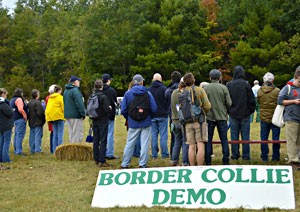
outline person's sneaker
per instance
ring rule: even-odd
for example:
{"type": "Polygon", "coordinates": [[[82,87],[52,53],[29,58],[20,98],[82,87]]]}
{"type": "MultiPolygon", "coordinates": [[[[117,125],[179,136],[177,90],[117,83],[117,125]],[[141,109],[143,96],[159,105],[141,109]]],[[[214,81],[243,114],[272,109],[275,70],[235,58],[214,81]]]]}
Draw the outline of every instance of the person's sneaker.
{"type": "Polygon", "coordinates": [[[17,155],[25,156],[27,155],[27,154],[23,152],[17,155]]]}
{"type": "Polygon", "coordinates": [[[99,162],[97,161],[95,161],[95,165],[99,165],[99,162]]]}
{"type": "Polygon", "coordinates": [[[105,162],[103,163],[99,163],[99,167],[111,167],[112,165],[105,162]]]}
{"type": "Polygon", "coordinates": [[[139,166],[139,168],[149,168],[146,166],[139,166]]]}
{"type": "Polygon", "coordinates": [[[223,162],[223,165],[230,165],[230,163],[228,162],[223,162]]]}
{"type": "Polygon", "coordinates": [[[119,167],[122,169],[128,169],[129,167],[128,166],[122,167],[124,166],[119,167]]]}
{"type": "Polygon", "coordinates": [[[117,156],[108,156],[110,157],[106,157],[106,159],[110,160],[119,159],[119,157],[117,156]]]}
{"type": "Polygon", "coordinates": [[[250,158],[246,158],[241,160],[245,161],[252,161],[254,159],[250,158]]]}

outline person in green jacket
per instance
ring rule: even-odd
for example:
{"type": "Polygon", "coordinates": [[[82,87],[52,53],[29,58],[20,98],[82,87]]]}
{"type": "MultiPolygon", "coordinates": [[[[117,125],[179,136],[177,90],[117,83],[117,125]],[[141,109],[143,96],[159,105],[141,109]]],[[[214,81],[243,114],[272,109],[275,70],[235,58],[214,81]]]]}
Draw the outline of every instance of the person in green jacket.
{"type": "Polygon", "coordinates": [[[82,141],[83,139],[83,121],[85,118],[86,114],[82,95],[79,89],[80,85],[80,81],[81,79],[75,76],[72,76],[69,81],[70,83],[66,85],[65,84],[65,89],[63,97],[64,103],[64,116],[66,120],[69,131],[69,135],[70,143],[77,143],[82,141]]]}
{"type": "Polygon", "coordinates": [[[211,157],[213,150],[212,141],[215,127],[217,127],[222,146],[222,150],[223,156],[222,160],[224,165],[229,165],[229,148],[227,134],[227,128],[228,110],[231,106],[232,103],[229,92],[227,87],[219,82],[221,79],[222,75],[220,71],[216,69],[210,70],[210,77],[211,83],[205,86],[204,89],[212,106],[210,111],[206,115],[208,126],[208,141],[205,145],[205,159],[206,165],[211,165],[211,157]]]}
{"type": "MultiPolygon", "coordinates": [[[[264,83],[258,91],[257,96],[260,109],[261,131],[261,140],[264,141],[268,140],[270,130],[272,130],[272,140],[279,140],[280,134],[280,128],[272,124],[272,120],[273,114],[277,105],[277,100],[280,90],[273,84],[274,80],[274,75],[268,71],[263,78],[264,83]]],[[[261,144],[261,158],[263,162],[268,162],[268,158],[269,150],[268,144],[261,144]]],[[[273,143],[273,150],[272,161],[280,161],[280,144],[273,143]]]]}

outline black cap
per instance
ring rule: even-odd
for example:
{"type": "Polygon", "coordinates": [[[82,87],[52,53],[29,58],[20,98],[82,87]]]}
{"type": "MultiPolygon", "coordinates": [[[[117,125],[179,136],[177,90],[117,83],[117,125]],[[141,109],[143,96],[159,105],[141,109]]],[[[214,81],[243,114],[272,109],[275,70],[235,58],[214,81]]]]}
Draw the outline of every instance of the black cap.
{"type": "Polygon", "coordinates": [[[110,74],[103,74],[102,76],[102,80],[105,81],[111,80],[114,78],[111,78],[110,74]]]}

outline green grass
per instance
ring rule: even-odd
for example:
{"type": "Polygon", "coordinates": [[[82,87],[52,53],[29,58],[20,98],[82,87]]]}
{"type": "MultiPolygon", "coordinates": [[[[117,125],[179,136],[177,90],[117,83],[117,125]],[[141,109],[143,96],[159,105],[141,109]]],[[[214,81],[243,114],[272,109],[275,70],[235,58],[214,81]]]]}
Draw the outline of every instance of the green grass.
{"type": "MultiPolygon", "coordinates": [[[[40,211],[44,212],[49,211],[129,211],[192,211],[187,209],[154,207],[152,208],[140,207],[103,209],[91,208],[91,203],[99,170],[93,161],[57,161],[53,155],[49,153],[49,134],[47,126],[44,126],[44,134],[42,148],[44,154],[29,155],[29,146],[28,144],[29,128],[23,143],[24,152],[28,154],[27,156],[15,156],[13,153],[13,147],[11,144],[10,153],[12,162],[10,165],[11,169],[6,171],[0,171],[0,188],[1,192],[0,203],[0,211],[40,211]]],[[[124,117],[118,116],[115,123],[115,154],[122,157],[124,146],[126,142],[127,132],[124,125],[124,117]]],[[[251,156],[254,160],[249,162],[237,161],[231,161],[231,164],[254,164],[252,165],[261,164],[260,155],[260,146],[256,144],[251,146],[251,156]]],[[[294,181],[296,201],[296,211],[300,211],[300,172],[294,172],[294,181]]],[[[169,160],[160,158],[156,160],[149,160],[148,167],[158,167],[169,166],[169,160]]],[[[256,123],[251,123],[251,140],[259,140],[260,136],[260,125],[256,123]]],[[[220,145],[214,145],[214,153],[213,164],[218,165],[222,164],[221,157],[221,149],[220,145]]],[[[287,157],[286,148],[286,144],[281,145],[281,162],[269,162],[268,165],[285,165],[284,158],[287,157]]],[[[198,209],[195,211],[252,211],[241,208],[234,210],[218,210],[198,209]]],[[[122,159],[110,161],[113,165],[112,169],[119,169],[122,159]]],[[[134,157],[130,167],[134,168],[138,167],[138,160],[134,157]]],[[[88,132],[88,124],[85,120],[84,127],[85,137],[88,132]]],[[[66,126],[64,141],[68,143],[68,131],[66,126]]],[[[285,140],[285,132],[282,128],[281,140],[285,140]]],[[[278,211],[278,209],[266,209],[263,211],[278,211]]],[[[218,135],[216,131],[214,140],[219,140],[218,135]]]]}

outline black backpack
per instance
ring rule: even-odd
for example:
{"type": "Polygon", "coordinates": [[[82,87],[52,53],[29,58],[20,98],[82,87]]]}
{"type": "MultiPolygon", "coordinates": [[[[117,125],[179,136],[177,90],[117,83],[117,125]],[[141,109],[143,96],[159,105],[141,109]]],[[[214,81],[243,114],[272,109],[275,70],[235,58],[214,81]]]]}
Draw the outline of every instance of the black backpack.
{"type": "Polygon", "coordinates": [[[128,107],[128,114],[133,120],[138,121],[142,121],[146,119],[150,113],[150,105],[148,92],[146,92],[142,95],[139,95],[134,97],[134,98],[130,103],[128,107]]]}
{"type": "Polygon", "coordinates": [[[192,87],[189,89],[180,90],[178,94],[179,102],[179,109],[178,113],[180,122],[183,124],[188,123],[192,123],[196,121],[198,121],[201,123],[203,123],[205,119],[205,116],[203,111],[201,107],[200,106],[195,93],[194,87],[192,87]]]}

